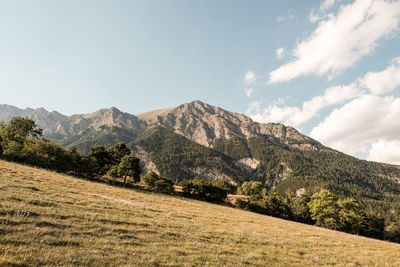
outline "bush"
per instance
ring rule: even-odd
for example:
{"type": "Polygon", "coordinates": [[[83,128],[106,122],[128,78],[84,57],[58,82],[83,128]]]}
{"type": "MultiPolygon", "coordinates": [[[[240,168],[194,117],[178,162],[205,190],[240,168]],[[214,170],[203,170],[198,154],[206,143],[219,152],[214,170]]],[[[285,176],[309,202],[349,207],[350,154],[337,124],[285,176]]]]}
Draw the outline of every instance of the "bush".
{"type": "Polygon", "coordinates": [[[261,182],[255,181],[247,181],[249,182],[244,182],[241,187],[238,188],[237,193],[241,195],[253,196],[254,195],[262,195],[263,188],[264,188],[261,182]]]}
{"type": "Polygon", "coordinates": [[[142,179],[150,188],[154,188],[155,184],[155,183],[159,178],[159,177],[154,171],[150,171],[150,172],[146,174],[146,175],[142,177],[142,179]]]}
{"type": "Polygon", "coordinates": [[[142,177],[143,181],[147,184],[150,189],[155,191],[157,192],[171,194],[174,192],[174,182],[170,179],[166,177],[162,177],[158,175],[155,172],[151,171],[149,173],[142,177]]]}
{"type": "Polygon", "coordinates": [[[170,179],[166,177],[159,177],[159,180],[156,181],[154,186],[154,190],[157,192],[169,194],[172,194],[174,191],[174,182],[170,179]]]}
{"type": "Polygon", "coordinates": [[[228,190],[217,185],[212,182],[206,182],[196,178],[191,180],[185,180],[181,182],[182,189],[185,196],[213,202],[222,202],[227,196],[228,190]]]}

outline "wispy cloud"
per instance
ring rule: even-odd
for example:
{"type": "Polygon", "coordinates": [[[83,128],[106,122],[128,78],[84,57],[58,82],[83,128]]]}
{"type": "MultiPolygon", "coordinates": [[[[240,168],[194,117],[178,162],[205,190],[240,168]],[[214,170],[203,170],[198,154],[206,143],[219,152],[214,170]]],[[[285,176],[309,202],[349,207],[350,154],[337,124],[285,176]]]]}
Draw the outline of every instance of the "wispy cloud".
{"type": "Polygon", "coordinates": [[[335,3],[342,1],[340,0],[324,0],[320,5],[319,9],[316,12],[315,9],[313,9],[311,11],[309,17],[310,22],[314,23],[322,19],[324,19],[329,16],[328,15],[327,12],[333,7],[335,3]]]}
{"type": "Polygon", "coordinates": [[[361,95],[363,93],[353,84],[345,86],[337,86],[326,89],[323,95],[317,96],[308,101],[304,102],[301,108],[294,106],[280,106],[280,103],[274,103],[259,113],[248,113],[253,120],[260,122],[282,122],[291,126],[297,127],[306,122],[317,115],[318,111],[326,107],[342,103],[361,95]]]}
{"type": "Polygon", "coordinates": [[[400,1],[368,0],[356,0],[354,3],[342,6],[336,14],[332,14],[325,20],[320,21],[314,32],[304,41],[299,43],[293,52],[295,59],[288,63],[269,73],[269,83],[275,83],[284,81],[288,81],[302,75],[316,74],[321,75],[327,74],[333,76],[350,67],[358,60],[362,57],[370,53],[375,47],[378,40],[388,36],[398,29],[400,17],[400,1]]]}
{"type": "Polygon", "coordinates": [[[244,80],[244,84],[246,85],[251,84],[255,82],[257,78],[254,72],[252,71],[248,71],[245,75],[244,80]]]}
{"type": "Polygon", "coordinates": [[[276,19],[277,22],[279,23],[283,22],[287,20],[290,20],[294,18],[294,16],[290,10],[289,10],[287,14],[288,15],[282,16],[278,16],[276,19]]]}
{"type": "Polygon", "coordinates": [[[281,47],[281,48],[276,49],[276,53],[278,58],[280,59],[283,58],[285,52],[284,48],[281,47]]]}
{"type": "Polygon", "coordinates": [[[245,90],[244,90],[247,97],[250,97],[254,92],[253,88],[245,88],[245,90]]]}

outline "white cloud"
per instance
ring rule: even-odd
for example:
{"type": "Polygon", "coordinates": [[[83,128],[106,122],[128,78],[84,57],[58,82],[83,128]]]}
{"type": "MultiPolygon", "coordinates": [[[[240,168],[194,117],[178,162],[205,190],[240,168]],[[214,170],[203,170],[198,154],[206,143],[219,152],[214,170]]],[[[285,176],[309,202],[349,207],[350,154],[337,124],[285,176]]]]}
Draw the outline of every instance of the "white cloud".
{"type": "Polygon", "coordinates": [[[286,16],[278,16],[276,19],[277,22],[279,23],[283,22],[287,20],[293,19],[294,17],[294,16],[290,10],[289,10],[286,16]]]}
{"type": "Polygon", "coordinates": [[[245,76],[244,79],[244,83],[247,84],[251,84],[255,82],[256,80],[256,74],[255,76],[254,72],[250,71],[248,71],[245,76]]]}
{"type": "Polygon", "coordinates": [[[325,1],[321,3],[321,5],[320,9],[323,10],[327,10],[331,8],[335,3],[337,1],[333,0],[325,0],[325,1]]]}
{"type": "Polygon", "coordinates": [[[269,122],[282,122],[288,125],[296,127],[306,122],[317,115],[318,111],[326,107],[341,103],[359,96],[363,93],[353,84],[345,86],[337,86],[329,88],[325,91],[323,95],[317,96],[308,101],[304,102],[301,108],[294,106],[279,107],[280,103],[274,103],[261,112],[260,109],[257,113],[247,112],[253,120],[264,123],[269,122]]]}
{"type": "Polygon", "coordinates": [[[326,145],[349,154],[365,153],[370,145],[378,140],[393,141],[399,139],[400,125],[400,98],[395,98],[390,96],[382,97],[371,95],[365,95],[354,100],[340,108],[336,109],[317,126],[311,131],[310,136],[316,139],[326,145]]]}
{"type": "Polygon", "coordinates": [[[285,52],[284,48],[281,47],[281,48],[276,49],[276,53],[278,58],[280,59],[284,56],[284,52],[285,52]]]}
{"type": "Polygon", "coordinates": [[[286,20],[286,18],[282,16],[278,16],[276,19],[276,20],[278,23],[282,22],[286,20]]]}
{"type": "Polygon", "coordinates": [[[312,23],[314,23],[318,21],[327,17],[328,16],[326,13],[327,11],[333,7],[335,3],[341,1],[339,0],[326,0],[322,2],[318,11],[316,12],[313,8],[309,16],[309,21],[312,23]]]}
{"type": "Polygon", "coordinates": [[[367,157],[367,160],[382,162],[393,164],[400,164],[400,142],[399,140],[389,141],[382,140],[378,140],[378,141],[372,144],[367,157]]]}
{"type": "Polygon", "coordinates": [[[293,53],[295,57],[293,61],[286,64],[273,71],[269,75],[269,82],[272,83],[287,81],[302,75],[314,74],[321,75],[328,74],[333,76],[350,67],[358,60],[362,57],[370,53],[375,47],[378,40],[389,35],[398,29],[400,14],[400,1],[368,0],[356,0],[354,3],[342,6],[336,14],[330,14],[327,19],[320,22],[318,26],[308,39],[298,44],[293,53]]]}
{"type": "Polygon", "coordinates": [[[365,87],[369,89],[373,95],[377,95],[393,91],[396,87],[400,86],[400,56],[392,60],[392,64],[388,68],[383,71],[379,72],[370,72],[365,75],[359,81],[360,85],[365,87]]]}
{"type": "Polygon", "coordinates": [[[248,98],[249,97],[250,97],[254,91],[253,88],[245,88],[245,92],[248,98]]]}
{"type": "Polygon", "coordinates": [[[247,110],[246,109],[246,114],[249,114],[256,113],[260,112],[261,108],[261,106],[260,102],[256,101],[251,103],[250,104],[247,110]]]}

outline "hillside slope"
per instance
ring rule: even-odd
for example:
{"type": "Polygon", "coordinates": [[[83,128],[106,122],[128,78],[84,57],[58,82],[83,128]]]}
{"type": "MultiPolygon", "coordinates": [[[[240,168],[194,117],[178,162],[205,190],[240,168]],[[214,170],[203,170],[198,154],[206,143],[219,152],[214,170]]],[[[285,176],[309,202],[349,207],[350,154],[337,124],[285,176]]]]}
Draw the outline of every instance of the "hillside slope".
{"type": "Polygon", "coordinates": [[[176,197],[118,188],[82,180],[42,170],[0,161],[0,265],[145,265],[212,266],[219,265],[236,266],[240,265],[305,266],[325,265],[400,266],[400,245],[361,237],[282,220],[224,206],[176,197]]]}

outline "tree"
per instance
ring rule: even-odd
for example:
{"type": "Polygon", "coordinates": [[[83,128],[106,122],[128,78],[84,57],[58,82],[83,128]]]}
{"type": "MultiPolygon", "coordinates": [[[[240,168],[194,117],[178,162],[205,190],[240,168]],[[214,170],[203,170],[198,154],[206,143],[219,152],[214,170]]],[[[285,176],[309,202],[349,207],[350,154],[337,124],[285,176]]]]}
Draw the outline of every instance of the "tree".
{"type": "Polygon", "coordinates": [[[346,199],[337,201],[340,208],[340,219],[343,225],[343,231],[350,233],[357,234],[361,234],[366,232],[367,224],[366,219],[366,215],[357,201],[351,198],[346,199]]]}
{"type": "Polygon", "coordinates": [[[384,237],[389,240],[395,242],[400,242],[400,226],[398,223],[392,222],[390,224],[385,227],[384,237]]]}
{"type": "Polygon", "coordinates": [[[106,146],[92,146],[90,149],[89,156],[95,159],[97,163],[96,173],[99,175],[104,175],[110,169],[113,164],[113,158],[112,153],[109,152],[105,147],[106,146]]]}
{"type": "Polygon", "coordinates": [[[149,173],[144,176],[143,177],[143,181],[147,184],[149,188],[157,192],[171,194],[174,192],[174,182],[169,178],[160,176],[153,171],[150,171],[149,173]]]}
{"type": "Polygon", "coordinates": [[[10,159],[14,160],[18,159],[20,153],[23,148],[25,143],[31,136],[36,138],[42,135],[42,129],[39,129],[36,124],[35,121],[28,118],[18,117],[13,117],[8,124],[0,123],[0,155],[3,155],[10,159]]]}
{"type": "Polygon", "coordinates": [[[0,121],[0,157],[2,156],[4,148],[2,147],[4,146],[3,143],[3,137],[2,137],[3,135],[5,124],[3,121],[0,121]]]}
{"type": "Polygon", "coordinates": [[[1,136],[1,131],[0,134],[0,158],[2,156],[4,148],[3,150],[3,143],[2,142],[3,140],[1,136]]]}
{"type": "Polygon", "coordinates": [[[115,162],[115,163],[119,164],[124,156],[129,155],[131,154],[131,150],[127,147],[126,143],[122,142],[120,142],[116,144],[111,150],[112,155],[115,162]]]}
{"type": "Polygon", "coordinates": [[[121,160],[121,161],[118,166],[118,172],[120,176],[120,177],[124,177],[123,183],[125,188],[126,180],[128,176],[132,177],[134,182],[136,183],[140,181],[140,177],[141,169],[140,165],[139,160],[138,158],[132,155],[125,155],[121,160]]]}
{"type": "Polygon", "coordinates": [[[191,180],[183,180],[180,185],[182,186],[182,190],[185,196],[192,197],[208,201],[220,202],[227,197],[228,189],[219,186],[220,183],[210,182],[206,182],[198,178],[195,178],[191,180]]]}
{"type": "Polygon", "coordinates": [[[146,174],[146,175],[142,177],[142,179],[150,188],[154,188],[156,182],[159,178],[159,176],[154,171],[150,171],[150,172],[146,174]]]}
{"type": "Polygon", "coordinates": [[[6,141],[9,140],[16,141],[21,143],[21,142],[25,141],[25,139],[31,136],[33,137],[37,137],[42,136],[43,132],[43,130],[37,127],[35,121],[28,118],[20,117],[13,117],[9,123],[5,125],[2,126],[3,130],[2,133],[3,137],[6,141]]]}
{"type": "Polygon", "coordinates": [[[264,188],[261,182],[255,181],[247,181],[249,182],[244,182],[241,187],[238,188],[238,194],[246,195],[250,196],[255,195],[262,195],[263,188],[264,188]]]}
{"type": "Polygon", "coordinates": [[[299,222],[311,224],[312,222],[310,214],[310,208],[309,210],[308,202],[310,201],[310,197],[306,194],[304,194],[300,196],[294,196],[294,194],[289,194],[286,201],[288,206],[289,207],[294,220],[299,222]]]}
{"type": "Polygon", "coordinates": [[[316,225],[330,229],[339,230],[343,228],[343,223],[340,219],[340,207],[338,203],[339,198],[334,194],[327,190],[322,190],[318,193],[314,193],[308,205],[310,209],[311,217],[315,222],[316,225]]]}
{"type": "Polygon", "coordinates": [[[116,165],[112,167],[111,168],[107,173],[107,175],[108,175],[113,178],[113,183],[115,183],[115,180],[120,177],[118,169],[118,165],[116,165]]]}

